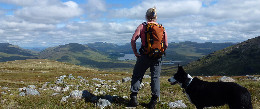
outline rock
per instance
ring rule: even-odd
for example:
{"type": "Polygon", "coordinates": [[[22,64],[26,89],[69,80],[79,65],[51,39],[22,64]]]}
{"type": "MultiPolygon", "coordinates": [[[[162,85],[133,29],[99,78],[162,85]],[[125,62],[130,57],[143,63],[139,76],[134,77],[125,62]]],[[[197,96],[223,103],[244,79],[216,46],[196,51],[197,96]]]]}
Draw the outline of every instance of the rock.
{"type": "Polygon", "coordinates": [[[62,88],[63,87],[57,86],[56,86],[52,89],[56,92],[61,92],[62,88]]]}
{"type": "Polygon", "coordinates": [[[27,95],[23,92],[19,93],[19,96],[23,96],[27,95]]]}
{"type": "Polygon", "coordinates": [[[63,81],[66,76],[67,75],[63,75],[61,76],[57,79],[55,83],[58,84],[63,84],[65,82],[63,81]]]}
{"type": "Polygon", "coordinates": [[[61,90],[64,92],[65,92],[69,91],[70,87],[68,86],[67,86],[61,90]]]}
{"type": "Polygon", "coordinates": [[[46,83],[42,85],[42,89],[46,89],[48,85],[50,82],[46,82],[46,83]]]}
{"type": "Polygon", "coordinates": [[[67,100],[69,97],[70,96],[65,96],[64,98],[63,96],[60,102],[62,103],[67,102],[67,100]]]}
{"type": "Polygon", "coordinates": [[[102,83],[106,80],[102,80],[98,78],[94,78],[91,80],[96,81],[100,81],[98,82],[102,83]]]}
{"type": "Polygon", "coordinates": [[[68,78],[72,80],[76,80],[75,79],[72,75],[71,73],[68,78]]]}
{"type": "Polygon", "coordinates": [[[142,89],[145,85],[146,84],[142,83],[140,85],[140,89],[142,89]]]}
{"type": "Polygon", "coordinates": [[[89,81],[84,79],[80,79],[80,83],[84,83],[85,84],[89,82],[89,81]]]}
{"type": "Polygon", "coordinates": [[[116,81],[117,84],[121,84],[121,81],[119,80],[116,81]]]}
{"type": "Polygon", "coordinates": [[[111,104],[108,100],[104,99],[99,99],[97,103],[97,106],[101,108],[102,109],[106,107],[111,105],[111,104]]]}
{"type": "Polygon", "coordinates": [[[26,91],[26,87],[22,87],[24,88],[19,88],[19,92],[25,92],[26,91]]]}
{"type": "Polygon", "coordinates": [[[81,99],[82,97],[83,92],[78,90],[75,90],[70,93],[70,97],[74,98],[75,99],[81,99]]]}
{"type": "Polygon", "coordinates": [[[247,78],[254,81],[260,81],[260,77],[256,77],[249,75],[247,75],[247,78]]]}
{"type": "Polygon", "coordinates": [[[54,93],[50,96],[54,96],[59,95],[59,93],[54,93]]]}
{"type": "Polygon", "coordinates": [[[259,77],[255,77],[251,80],[256,81],[260,81],[260,77],[258,78],[259,77]]]}
{"type": "Polygon", "coordinates": [[[36,89],[26,88],[26,93],[25,91],[26,95],[40,95],[40,94],[36,89]]]}
{"type": "Polygon", "coordinates": [[[7,94],[7,93],[3,91],[3,92],[0,93],[3,95],[7,94]]]}
{"type": "Polygon", "coordinates": [[[85,79],[81,76],[76,77],[79,79],[85,79]]]}
{"type": "Polygon", "coordinates": [[[125,77],[127,78],[123,78],[122,80],[123,84],[125,82],[131,81],[131,78],[129,77],[125,77]]]}
{"type": "Polygon", "coordinates": [[[3,90],[7,90],[9,88],[7,87],[2,87],[3,90]]]}
{"type": "Polygon", "coordinates": [[[63,84],[63,82],[64,84],[63,79],[60,79],[60,78],[56,80],[55,84],[63,84]]]}
{"type": "Polygon", "coordinates": [[[32,89],[36,89],[36,86],[34,85],[28,85],[27,87],[32,89]]]}
{"type": "Polygon", "coordinates": [[[144,75],[143,78],[152,78],[148,75],[144,75]]]}
{"type": "Polygon", "coordinates": [[[65,75],[63,75],[58,78],[62,80],[63,80],[63,79],[68,76],[65,75]]]}
{"type": "Polygon", "coordinates": [[[230,77],[224,76],[222,77],[217,81],[222,82],[235,82],[235,80],[230,77]]]}
{"type": "Polygon", "coordinates": [[[168,104],[169,108],[186,108],[187,106],[181,101],[183,100],[179,100],[174,102],[169,102],[168,104]]]}

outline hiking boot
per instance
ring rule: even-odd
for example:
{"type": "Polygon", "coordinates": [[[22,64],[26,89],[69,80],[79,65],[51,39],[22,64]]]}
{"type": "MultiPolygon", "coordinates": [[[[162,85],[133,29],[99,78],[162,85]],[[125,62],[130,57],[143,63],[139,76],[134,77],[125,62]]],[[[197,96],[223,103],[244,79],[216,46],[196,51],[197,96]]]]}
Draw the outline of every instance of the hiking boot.
{"type": "Polygon", "coordinates": [[[148,105],[148,109],[155,109],[157,102],[157,98],[159,97],[155,96],[152,96],[151,100],[148,105]]]}
{"type": "Polygon", "coordinates": [[[129,103],[129,107],[136,107],[138,105],[137,96],[132,96],[129,98],[131,98],[129,103]]]}
{"type": "Polygon", "coordinates": [[[136,107],[138,104],[137,98],[137,94],[136,93],[132,93],[130,96],[129,108],[130,107],[136,107]]]}

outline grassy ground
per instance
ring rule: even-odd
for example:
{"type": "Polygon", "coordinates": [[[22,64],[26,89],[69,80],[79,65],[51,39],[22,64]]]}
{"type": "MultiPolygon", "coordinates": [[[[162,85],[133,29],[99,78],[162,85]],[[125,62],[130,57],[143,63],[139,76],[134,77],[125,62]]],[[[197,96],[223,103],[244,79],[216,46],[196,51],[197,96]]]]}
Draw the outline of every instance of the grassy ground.
{"type": "MultiPolygon", "coordinates": [[[[97,94],[97,96],[101,97],[105,95],[115,95],[121,98],[114,100],[111,106],[105,108],[125,108],[129,100],[130,88],[130,82],[120,83],[115,82],[121,79],[127,77],[131,77],[132,73],[122,72],[103,72],[75,65],[46,60],[27,60],[25,61],[15,61],[3,63],[0,63],[0,108],[41,108],[49,109],[58,108],[88,108],[93,109],[97,108],[96,103],[92,102],[87,102],[82,99],[75,99],[69,98],[67,102],[61,102],[62,97],[69,95],[72,90],[86,90],[94,94],[97,93],[94,91],[102,92],[106,92],[102,94],[97,94]],[[61,92],[57,95],[53,96],[51,95],[56,92],[50,89],[44,90],[39,90],[45,82],[50,82],[49,88],[52,86],[59,76],[64,75],[69,75],[71,74],[77,79],[70,79],[66,78],[65,81],[67,85],[73,85],[68,92],[61,92]],[[26,87],[29,85],[35,85],[37,90],[40,92],[40,96],[19,96],[18,88],[26,87]],[[79,76],[83,77],[87,81],[83,82],[80,82],[81,79],[76,78],[79,76]],[[99,81],[91,80],[94,78],[98,78],[105,81],[101,83],[99,81]],[[95,84],[100,84],[99,86],[95,84]]],[[[182,100],[187,105],[188,109],[192,109],[196,107],[192,104],[191,104],[186,96],[178,85],[173,86],[169,84],[167,80],[170,76],[161,76],[161,92],[160,101],[157,106],[157,108],[165,109],[169,108],[168,105],[169,102],[173,102],[178,100],[182,100]]],[[[252,97],[252,101],[254,109],[260,109],[260,81],[253,81],[241,76],[232,77],[237,83],[247,88],[250,92],[252,97]]],[[[138,95],[138,100],[141,104],[136,108],[145,108],[149,101],[151,96],[150,85],[150,77],[143,80],[144,84],[140,91],[138,95]]],[[[199,77],[204,80],[211,81],[217,81],[220,77],[215,76],[213,77],[199,77]]],[[[228,106],[223,106],[219,107],[214,107],[210,109],[228,109],[228,106]]]]}

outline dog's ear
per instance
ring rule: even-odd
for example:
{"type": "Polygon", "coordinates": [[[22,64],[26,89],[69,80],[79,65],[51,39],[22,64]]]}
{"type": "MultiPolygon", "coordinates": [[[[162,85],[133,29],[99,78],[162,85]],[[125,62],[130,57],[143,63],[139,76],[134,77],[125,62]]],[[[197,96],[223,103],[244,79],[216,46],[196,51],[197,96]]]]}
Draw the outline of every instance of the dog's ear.
{"type": "Polygon", "coordinates": [[[178,64],[178,68],[181,68],[182,70],[182,66],[178,64]]]}
{"type": "Polygon", "coordinates": [[[178,66],[178,70],[182,72],[185,72],[183,68],[183,66],[178,66]]]}

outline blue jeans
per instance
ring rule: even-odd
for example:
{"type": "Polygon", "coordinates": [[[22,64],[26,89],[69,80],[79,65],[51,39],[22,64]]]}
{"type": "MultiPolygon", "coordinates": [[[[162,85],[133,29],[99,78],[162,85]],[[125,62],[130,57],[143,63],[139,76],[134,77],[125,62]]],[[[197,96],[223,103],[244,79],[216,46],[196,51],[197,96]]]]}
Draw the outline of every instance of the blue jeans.
{"type": "Polygon", "coordinates": [[[147,69],[150,68],[151,76],[151,87],[152,95],[159,97],[160,93],[160,80],[161,64],[162,66],[161,60],[163,59],[152,59],[147,56],[149,55],[141,55],[137,60],[134,68],[132,78],[131,85],[131,89],[130,89],[132,93],[138,93],[139,89],[140,89],[140,85],[142,81],[144,75],[147,69]]]}

